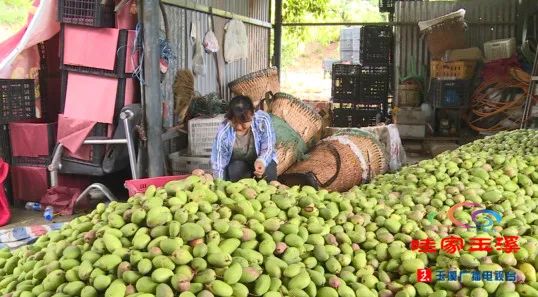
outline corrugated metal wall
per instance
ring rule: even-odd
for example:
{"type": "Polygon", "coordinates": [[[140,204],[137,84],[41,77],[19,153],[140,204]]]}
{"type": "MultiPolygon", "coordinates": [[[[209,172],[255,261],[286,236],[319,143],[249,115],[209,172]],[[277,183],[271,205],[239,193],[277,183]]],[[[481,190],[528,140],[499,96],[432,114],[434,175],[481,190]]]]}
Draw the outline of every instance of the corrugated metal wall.
{"type": "MultiPolygon", "coordinates": [[[[173,61],[162,84],[162,92],[165,108],[163,125],[167,127],[173,126],[173,92],[172,87],[177,70],[184,68],[192,69],[192,64],[194,52],[194,44],[190,38],[192,25],[196,27],[198,38],[203,38],[209,28],[209,15],[184,9],[170,5],[164,5],[168,21],[169,33],[169,41],[172,49],[177,56],[177,60],[173,61]]],[[[249,40],[249,59],[226,64],[222,63],[224,67],[220,69],[222,84],[221,92],[227,100],[231,95],[227,87],[228,82],[254,71],[269,67],[269,29],[248,24],[246,24],[249,40]]],[[[192,2],[225,10],[234,13],[268,22],[270,17],[269,10],[269,0],[235,0],[231,1],[221,0],[197,0],[192,2]]],[[[195,78],[195,90],[203,95],[217,91],[217,64],[213,55],[203,53],[205,74],[195,78]]],[[[215,23],[215,32],[222,50],[218,54],[221,58],[224,36],[224,27],[228,20],[220,17],[214,17],[215,23]]]]}
{"type": "Polygon", "coordinates": [[[400,76],[406,76],[429,65],[429,55],[424,39],[420,34],[417,22],[432,19],[455,11],[461,8],[466,10],[465,19],[469,26],[466,36],[469,47],[475,46],[483,49],[483,43],[490,40],[512,37],[516,37],[518,15],[518,0],[477,0],[462,3],[445,1],[428,2],[400,1],[396,2],[395,15],[394,21],[403,24],[395,28],[395,60],[396,82],[400,76]]]}

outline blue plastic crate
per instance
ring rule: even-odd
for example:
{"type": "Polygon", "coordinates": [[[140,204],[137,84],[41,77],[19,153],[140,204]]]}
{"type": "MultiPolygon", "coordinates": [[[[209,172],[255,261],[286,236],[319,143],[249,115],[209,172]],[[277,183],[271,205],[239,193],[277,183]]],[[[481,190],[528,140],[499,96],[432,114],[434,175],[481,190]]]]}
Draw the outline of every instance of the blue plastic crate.
{"type": "Polygon", "coordinates": [[[470,80],[433,80],[430,94],[434,107],[442,108],[445,107],[463,107],[468,105],[470,94],[470,80]]]}

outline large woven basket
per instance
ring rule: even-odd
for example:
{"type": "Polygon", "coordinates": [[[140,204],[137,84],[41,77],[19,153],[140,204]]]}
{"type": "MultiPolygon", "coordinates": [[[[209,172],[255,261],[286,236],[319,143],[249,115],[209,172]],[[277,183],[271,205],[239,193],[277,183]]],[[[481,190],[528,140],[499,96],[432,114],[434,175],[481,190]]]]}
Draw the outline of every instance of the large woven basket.
{"type": "Polygon", "coordinates": [[[258,107],[261,100],[265,98],[266,93],[271,92],[274,94],[280,91],[280,85],[277,67],[273,67],[271,68],[265,69],[255,72],[249,74],[239,78],[229,83],[228,86],[235,95],[239,95],[248,96],[252,101],[255,107],[258,107]]]}
{"type": "Polygon", "coordinates": [[[279,145],[276,149],[276,153],[278,162],[277,167],[277,175],[280,175],[279,176],[283,173],[294,164],[297,160],[297,155],[294,148],[281,145],[279,145]]]}
{"type": "Polygon", "coordinates": [[[465,10],[461,10],[427,21],[423,21],[418,24],[421,32],[426,33],[426,40],[430,54],[432,59],[441,59],[447,50],[466,48],[465,37],[465,33],[467,26],[464,19],[465,14],[465,10]]]}
{"type": "Polygon", "coordinates": [[[294,130],[300,135],[304,142],[308,144],[313,139],[321,134],[323,119],[315,110],[297,98],[296,98],[291,95],[283,93],[276,93],[273,98],[270,105],[271,113],[285,120],[290,126],[294,130]]]}
{"type": "Polygon", "coordinates": [[[320,187],[324,188],[330,191],[337,191],[341,192],[349,190],[354,186],[360,184],[363,179],[363,173],[361,167],[361,163],[349,146],[338,141],[325,141],[319,143],[309,154],[308,159],[299,162],[293,165],[290,169],[285,172],[288,174],[300,173],[298,174],[312,173],[318,181],[320,187]]]}
{"type": "Polygon", "coordinates": [[[351,135],[347,137],[360,149],[367,160],[369,170],[368,171],[368,179],[370,180],[376,176],[385,173],[388,169],[388,165],[386,156],[383,147],[379,143],[371,138],[367,137],[363,137],[351,135]]]}

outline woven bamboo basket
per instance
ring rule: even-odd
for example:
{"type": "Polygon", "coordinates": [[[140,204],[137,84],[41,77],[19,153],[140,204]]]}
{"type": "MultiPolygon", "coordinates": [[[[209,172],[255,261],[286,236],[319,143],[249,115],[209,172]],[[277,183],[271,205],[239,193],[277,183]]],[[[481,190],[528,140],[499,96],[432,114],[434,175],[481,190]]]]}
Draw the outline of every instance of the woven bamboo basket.
{"type": "Polygon", "coordinates": [[[286,174],[301,173],[311,173],[315,176],[319,183],[320,187],[324,188],[330,191],[335,191],[344,192],[361,183],[363,173],[361,167],[360,161],[350,147],[335,140],[336,141],[325,141],[318,144],[309,154],[308,159],[296,163],[290,169],[286,171],[286,174]]]}
{"type": "Polygon", "coordinates": [[[239,78],[229,83],[228,86],[235,95],[239,95],[248,96],[252,101],[255,107],[258,107],[261,100],[265,98],[266,93],[271,92],[274,94],[280,91],[280,84],[278,75],[278,71],[276,67],[265,69],[255,72],[249,74],[239,78]]]}
{"type": "Polygon", "coordinates": [[[349,135],[348,137],[350,141],[358,147],[362,152],[364,156],[367,160],[369,171],[368,176],[369,181],[376,176],[385,173],[388,169],[388,165],[384,150],[381,144],[369,137],[349,135]]]}
{"type": "Polygon", "coordinates": [[[278,162],[277,167],[277,175],[281,175],[283,173],[294,164],[297,160],[297,156],[295,151],[294,148],[281,145],[279,145],[276,149],[276,153],[278,162]]]}
{"type": "Polygon", "coordinates": [[[304,142],[308,144],[313,139],[320,136],[323,123],[322,117],[312,108],[304,103],[299,99],[294,97],[291,95],[283,93],[276,93],[273,98],[270,105],[271,113],[285,120],[290,126],[294,130],[300,135],[304,142]]]}

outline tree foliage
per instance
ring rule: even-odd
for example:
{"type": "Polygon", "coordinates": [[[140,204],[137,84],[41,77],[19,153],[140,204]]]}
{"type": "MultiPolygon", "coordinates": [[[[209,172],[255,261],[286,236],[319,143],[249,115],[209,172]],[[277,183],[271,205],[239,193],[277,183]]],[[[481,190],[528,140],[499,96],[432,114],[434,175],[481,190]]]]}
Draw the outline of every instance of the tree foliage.
{"type": "MultiPolygon", "coordinates": [[[[310,16],[317,18],[323,18],[328,10],[329,0],[283,0],[282,7],[282,14],[283,22],[300,22],[304,21],[305,17],[310,16]]],[[[295,40],[299,40],[303,41],[305,37],[306,28],[299,26],[297,27],[288,27],[288,35],[291,39],[295,40]]]]}
{"type": "Polygon", "coordinates": [[[282,5],[283,13],[283,22],[299,22],[303,19],[306,14],[311,14],[317,17],[321,17],[328,9],[329,0],[284,0],[282,5]]]}
{"type": "MultiPolygon", "coordinates": [[[[386,16],[380,13],[378,7],[378,0],[283,0],[283,7],[282,16],[285,23],[294,23],[307,22],[311,23],[320,22],[378,22],[386,20],[386,16]]],[[[282,61],[284,65],[288,65],[294,62],[296,57],[302,53],[309,43],[314,42],[324,45],[338,41],[342,27],[338,26],[315,27],[295,26],[287,26],[283,28],[282,51],[282,61]]]]}

